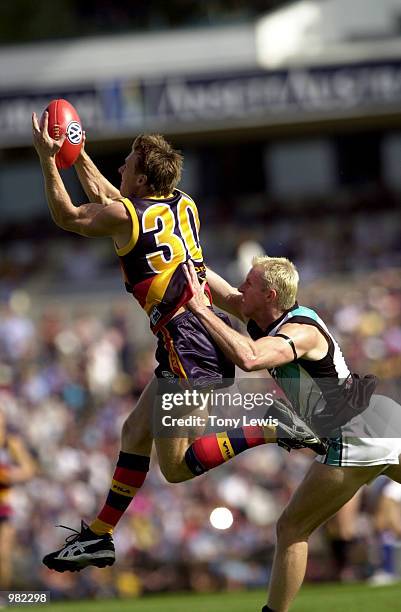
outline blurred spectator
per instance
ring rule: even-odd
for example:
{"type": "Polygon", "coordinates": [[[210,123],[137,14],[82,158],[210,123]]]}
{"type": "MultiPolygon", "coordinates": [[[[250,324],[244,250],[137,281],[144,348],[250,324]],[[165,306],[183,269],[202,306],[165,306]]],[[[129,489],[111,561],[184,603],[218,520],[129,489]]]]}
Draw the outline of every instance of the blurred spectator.
{"type": "Polygon", "coordinates": [[[401,484],[396,482],[389,482],[387,481],[382,488],[378,498],[373,520],[373,524],[376,530],[376,534],[378,553],[378,562],[374,574],[370,577],[369,582],[372,586],[379,586],[392,583],[397,582],[401,579],[400,572],[399,551],[401,544],[401,528],[400,524],[401,512],[401,484]]]}
{"type": "Polygon", "coordinates": [[[35,472],[35,463],[21,437],[7,427],[5,415],[0,404],[0,591],[9,589],[13,580],[13,554],[15,535],[15,529],[12,521],[13,511],[10,499],[13,486],[32,478],[35,472]]]}
{"type": "Polygon", "coordinates": [[[328,536],[334,564],[334,578],[339,581],[344,582],[352,582],[362,578],[357,573],[354,551],[357,542],[358,528],[358,520],[362,497],[362,489],[360,489],[355,496],[340,509],[326,524],[326,531],[328,536]]]}

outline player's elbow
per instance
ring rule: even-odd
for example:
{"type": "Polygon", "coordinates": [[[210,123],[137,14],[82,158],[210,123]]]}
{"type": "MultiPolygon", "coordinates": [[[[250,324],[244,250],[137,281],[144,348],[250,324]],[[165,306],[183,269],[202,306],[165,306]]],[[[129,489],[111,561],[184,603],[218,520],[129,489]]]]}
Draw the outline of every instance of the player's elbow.
{"type": "Polygon", "coordinates": [[[250,360],[244,362],[243,366],[239,366],[246,372],[252,372],[263,369],[263,366],[260,365],[257,361],[258,360],[250,360]]]}
{"type": "Polygon", "coordinates": [[[257,351],[244,357],[238,365],[245,371],[249,372],[273,368],[288,362],[285,350],[278,348],[271,349],[267,355],[265,352],[258,353],[257,351]]]}
{"type": "Polygon", "coordinates": [[[241,356],[238,363],[237,364],[243,371],[247,372],[251,372],[255,370],[259,369],[259,367],[257,367],[257,362],[255,356],[251,356],[245,355],[247,356],[241,356]]]}
{"type": "Polygon", "coordinates": [[[74,231],[73,227],[74,225],[75,219],[75,215],[74,215],[70,213],[61,213],[54,215],[53,218],[57,226],[67,231],[74,231]]]}
{"type": "Polygon", "coordinates": [[[67,225],[64,220],[57,217],[53,217],[53,219],[55,223],[59,228],[64,230],[69,231],[69,229],[67,225]]]}
{"type": "Polygon", "coordinates": [[[236,365],[246,372],[250,372],[256,369],[258,369],[257,364],[258,357],[256,348],[253,343],[245,343],[239,346],[237,350],[237,360],[235,361],[236,365]]]}
{"type": "Polygon", "coordinates": [[[73,232],[82,235],[86,236],[85,227],[81,220],[80,220],[78,215],[75,211],[70,213],[66,213],[58,218],[57,225],[66,231],[73,232]]]}
{"type": "Polygon", "coordinates": [[[241,369],[246,372],[250,372],[252,371],[252,367],[251,363],[245,360],[246,361],[243,361],[239,364],[238,364],[241,369]]]}

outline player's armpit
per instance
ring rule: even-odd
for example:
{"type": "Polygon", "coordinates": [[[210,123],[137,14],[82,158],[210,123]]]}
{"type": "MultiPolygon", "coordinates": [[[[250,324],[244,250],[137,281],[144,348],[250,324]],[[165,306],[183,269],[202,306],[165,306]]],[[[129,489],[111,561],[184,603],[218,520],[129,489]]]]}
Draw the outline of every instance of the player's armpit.
{"type": "Polygon", "coordinates": [[[110,201],[110,204],[106,206],[100,203],[88,203],[75,208],[72,214],[62,221],[62,228],[87,237],[120,237],[129,236],[131,231],[131,220],[124,205],[118,201],[110,201]]]}

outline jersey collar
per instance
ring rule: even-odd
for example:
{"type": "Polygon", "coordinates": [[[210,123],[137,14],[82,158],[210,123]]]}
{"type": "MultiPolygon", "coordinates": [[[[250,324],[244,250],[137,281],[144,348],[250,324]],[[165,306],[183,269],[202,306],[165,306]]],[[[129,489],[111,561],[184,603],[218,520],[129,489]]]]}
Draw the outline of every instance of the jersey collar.
{"type": "Polygon", "coordinates": [[[264,331],[264,333],[268,334],[271,330],[282,322],[288,314],[290,312],[298,308],[299,306],[298,302],[296,300],[294,304],[290,309],[286,309],[283,313],[279,318],[275,320],[270,324],[267,327],[264,331]]]}

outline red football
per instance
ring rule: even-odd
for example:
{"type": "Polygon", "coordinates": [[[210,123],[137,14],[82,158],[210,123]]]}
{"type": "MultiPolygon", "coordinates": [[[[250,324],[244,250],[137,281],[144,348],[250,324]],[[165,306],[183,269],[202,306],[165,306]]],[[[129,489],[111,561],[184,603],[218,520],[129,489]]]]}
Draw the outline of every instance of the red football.
{"type": "MultiPolygon", "coordinates": [[[[57,99],[51,101],[45,111],[49,112],[48,127],[49,135],[56,141],[66,133],[66,138],[63,145],[55,157],[57,168],[62,169],[68,168],[74,164],[80,152],[82,143],[82,125],[78,114],[75,108],[65,99],[57,99]]],[[[44,118],[44,112],[39,123],[43,124],[44,118]]]]}

